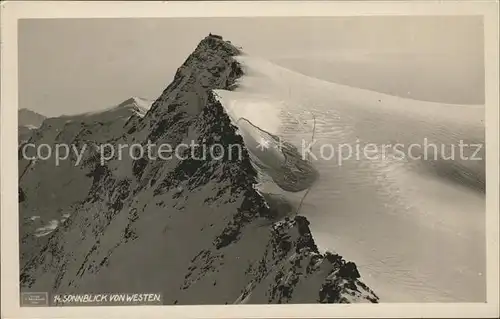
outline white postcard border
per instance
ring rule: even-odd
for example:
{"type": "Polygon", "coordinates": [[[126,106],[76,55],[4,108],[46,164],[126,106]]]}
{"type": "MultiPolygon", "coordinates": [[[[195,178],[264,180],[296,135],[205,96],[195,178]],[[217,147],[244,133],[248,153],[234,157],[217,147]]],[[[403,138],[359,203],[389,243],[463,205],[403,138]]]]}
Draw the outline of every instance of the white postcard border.
{"type": "Polygon", "coordinates": [[[498,317],[499,313],[499,146],[499,94],[498,1],[353,1],[349,2],[325,1],[291,1],[241,2],[237,1],[163,2],[118,1],[79,2],[59,1],[6,1],[1,3],[1,120],[0,124],[1,204],[1,294],[1,318],[189,318],[274,318],[393,317],[452,317],[456,318],[473,317],[498,317]],[[19,260],[18,225],[17,112],[18,98],[17,23],[19,19],[40,18],[121,18],[144,17],[232,17],[257,16],[359,16],[364,15],[481,15],[484,19],[485,41],[486,112],[487,196],[487,303],[396,303],[337,305],[327,304],[195,306],[139,306],[44,308],[19,308],[19,260]]]}

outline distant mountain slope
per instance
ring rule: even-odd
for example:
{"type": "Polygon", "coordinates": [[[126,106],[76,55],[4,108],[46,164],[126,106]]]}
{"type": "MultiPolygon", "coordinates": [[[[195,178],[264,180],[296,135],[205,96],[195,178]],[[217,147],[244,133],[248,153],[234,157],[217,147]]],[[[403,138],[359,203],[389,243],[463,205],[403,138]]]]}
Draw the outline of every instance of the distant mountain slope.
{"type": "Polygon", "coordinates": [[[46,117],[40,114],[30,110],[26,109],[20,109],[18,112],[18,130],[19,142],[23,142],[28,140],[32,131],[37,128],[41,126],[46,117]]]}
{"type": "MultiPolygon", "coordinates": [[[[259,178],[242,138],[214,94],[213,89],[233,90],[243,72],[235,58],[241,51],[217,36],[209,36],[201,41],[177,72],[172,82],[146,113],[137,112],[136,108],[113,108],[103,112],[71,117],[48,119],[31,139],[33,143],[89,145],[80,164],[75,166],[77,158],[73,155],[58,166],[49,161],[19,159],[20,193],[21,290],[25,291],[82,292],[162,292],[165,304],[299,303],[378,302],[378,297],[363,283],[354,263],[345,261],[335,253],[319,253],[305,218],[294,214],[290,206],[269,194],[262,194],[255,188],[259,178]],[[93,146],[105,143],[120,145],[138,143],[148,143],[177,145],[194,141],[209,147],[218,143],[230,151],[220,158],[196,159],[200,149],[185,149],[185,159],[173,158],[168,160],[125,157],[107,161],[102,165],[93,146]],[[233,145],[239,145],[243,151],[240,157],[236,152],[233,145]]],[[[295,160],[290,165],[290,176],[294,177],[293,166],[308,166],[307,162],[295,160]]]]}
{"type": "Polygon", "coordinates": [[[39,127],[42,123],[43,121],[46,117],[40,114],[35,112],[28,109],[20,109],[18,112],[18,125],[21,126],[30,126],[39,127]]]}

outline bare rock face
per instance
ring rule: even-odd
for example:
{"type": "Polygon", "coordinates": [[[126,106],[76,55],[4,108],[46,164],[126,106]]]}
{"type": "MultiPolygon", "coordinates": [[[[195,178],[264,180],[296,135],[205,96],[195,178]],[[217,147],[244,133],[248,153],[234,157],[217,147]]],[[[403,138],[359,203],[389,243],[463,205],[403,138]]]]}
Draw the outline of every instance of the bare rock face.
{"type": "Polygon", "coordinates": [[[212,92],[213,89],[233,89],[243,72],[233,57],[239,54],[239,50],[218,36],[210,35],[201,41],[177,72],[173,81],[145,114],[137,111],[134,107],[118,112],[114,108],[93,116],[90,122],[87,117],[60,118],[45,122],[31,140],[35,143],[65,143],[88,146],[80,163],[74,155],[56,167],[53,162],[20,160],[20,186],[21,286],[23,291],[49,291],[54,293],[103,292],[162,292],[165,304],[299,303],[378,302],[378,297],[362,283],[355,265],[334,254],[319,253],[304,216],[284,217],[279,211],[287,205],[263,196],[254,189],[257,177],[242,139],[212,92]],[[175,156],[167,160],[125,156],[101,162],[94,146],[104,143],[112,145],[138,143],[146,145],[148,141],[157,145],[165,143],[174,148],[181,143],[226,146],[220,157],[199,159],[202,151],[200,147],[185,148],[182,159],[175,156]]]}

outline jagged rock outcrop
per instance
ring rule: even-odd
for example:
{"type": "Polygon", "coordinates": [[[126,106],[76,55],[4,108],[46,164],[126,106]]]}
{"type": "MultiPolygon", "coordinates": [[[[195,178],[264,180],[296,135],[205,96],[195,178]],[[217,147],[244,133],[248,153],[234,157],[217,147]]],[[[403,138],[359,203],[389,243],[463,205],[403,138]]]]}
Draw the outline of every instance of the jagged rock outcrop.
{"type": "Polygon", "coordinates": [[[257,176],[241,138],[213,93],[213,89],[232,90],[243,73],[233,56],[239,55],[239,50],[218,36],[207,36],[178,70],[173,81],[145,114],[138,114],[133,107],[119,112],[113,109],[87,117],[47,119],[31,140],[35,143],[89,145],[80,164],[75,166],[77,158],[73,155],[56,167],[53,162],[20,159],[20,219],[24,221],[20,226],[21,254],[21,288],[26,291],[77,292],[162,292],[165,304],[200,304],[322,302],[377,302],[377,296],[360,281],[355,265],[334,254],[320,254],[315,244],[306,219],[300,216],[283,218],[274,205],[254,189],[257,176]],[[167,144],[174,148],[181,143],[191,144],[209,147],[214,144],[223,145],[224,152],[216,159],[210,151],[200,160],[204,148],[193,146],[183,150],[184,158],[159,159],[123,157],[110,159],[102,165],[95,146],[104,142],[114,146],[137,143],[167,144]],[[57,221],[56,226],[43,232],[34,223],[57,221]],[[31,235],[38,228],[39,238],[31,235]]]}

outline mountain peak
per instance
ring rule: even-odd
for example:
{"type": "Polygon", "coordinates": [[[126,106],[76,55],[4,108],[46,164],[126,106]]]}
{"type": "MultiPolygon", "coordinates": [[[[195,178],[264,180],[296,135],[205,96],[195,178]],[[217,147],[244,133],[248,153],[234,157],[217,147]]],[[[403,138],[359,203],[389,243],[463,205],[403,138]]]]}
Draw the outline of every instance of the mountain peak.
{"type": "Polygon", "coordinates": [[[209,33],[209,35],[202,39],[194,52],[205,49],[217,50],[221,50],[232,55],[238,55],[241,53],[240,49],[235,46],[229,41],[224,40],[222,36],[209,33]]]}
{"type": "Polygon", "coordinates": [[[119,104],[118,105],[119,107],[134,103],[141,103],[143,101],[149,101],[146,99],[141,97],[133,96],[131,97],[130,97],[119,104]]]}
{"type": "Polygon", "coordinates": [[[147,113],[147,112],[151,107],[151,106],[154,101],[149,100],[141,97],[133,96],[122,102],[112,109],[130,109],[134,111],[138,115],[142,116],[147,113]]]}
{"type": "MultiPolygon", "coordinates": [[[[132,97],[110,109],[69,118],[60,118],[34,137],[34,142],[102,145],[125,146],[151,144],[173,146],[177,154],[165,162],[151,157],[149,146],[147,154],[138,155],[128,152],[105,159],[97,153],[85,153],[80,165],[62,165],[55,170],[49,161],[32,162],[21,159],[19,167],[22,172],[19,185],[21,226],[20,237],[21,290],[26,291],[90,291],[94,293],[110,291],[157,291],[163,293],[163,304],[202,304],[320,302],[348,302],[352,299],[377,302],[378,298],[364,287],[358,279],[357,269],[336,256],[331,256],[332,262],[319,253],[305,218],[294,216],[293,205],[267,194],[262,195],[256,187],[259,176],[247,147],[213,90],[233,90],[244,73],[235,57],[241,51],[219,35],[210,34],[201,41],[176,73],[172,82],[155,101],[153,106],[144,98],[132,97]],[[47,228],[43,223],[69,219],[50,234],[45,232],[41,241],[32,234],[47,228]],[[222,145],[223,153],[221,158],[212,153],[222,145]],[[40,187],[39,176],[51,176],[44,180],[46,187],[40,187]],[[211,150],[198,158],[201,149],[211,150]],[[189,146],[178,154],[178,146],[189,146]],[[40,218],[32,221],[33,213],[40,218]],[[118,282],[113,278],[126,278],[118,282]],[[150,109],[141,114],[140,109],[150,109]],[[246,249],[251,242],[252,249],[246,249]]],[[[287,168],[296,162],[288,161],[287,168]]]]}

